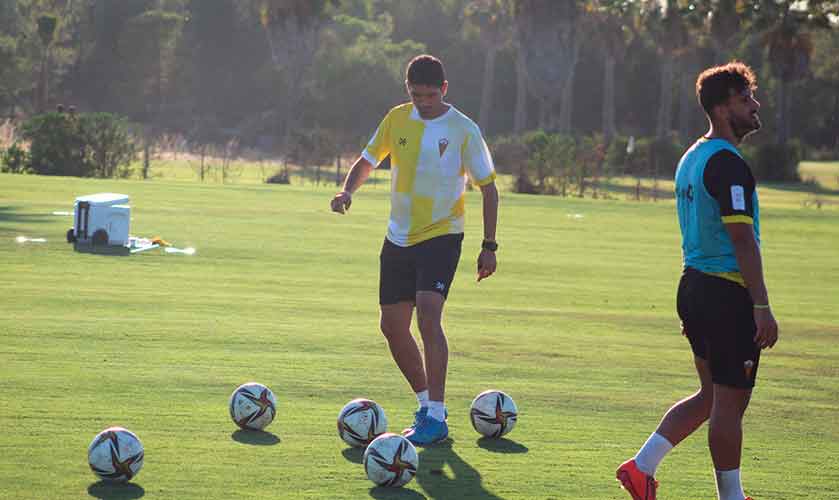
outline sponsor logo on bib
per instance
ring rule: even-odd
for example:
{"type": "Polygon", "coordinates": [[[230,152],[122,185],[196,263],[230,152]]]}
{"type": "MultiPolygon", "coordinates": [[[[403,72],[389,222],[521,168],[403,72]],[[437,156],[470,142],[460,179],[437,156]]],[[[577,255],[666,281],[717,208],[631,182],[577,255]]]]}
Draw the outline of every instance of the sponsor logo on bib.
{"type": "Polygon", "coordinates": [[[745,211],[745,199],[744,190],[743,186],[737,185],[732,185],[730,189],[731,193],[732,208],[736,210],[745,211]]]}

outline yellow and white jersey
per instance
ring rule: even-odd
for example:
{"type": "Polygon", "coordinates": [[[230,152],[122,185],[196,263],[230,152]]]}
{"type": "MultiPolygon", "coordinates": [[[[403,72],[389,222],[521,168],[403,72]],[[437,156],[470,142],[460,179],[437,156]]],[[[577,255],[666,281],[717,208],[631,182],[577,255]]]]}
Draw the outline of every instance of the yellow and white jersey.
{"type": "Polygon", "coordinates": [[[450,105],[448,111],[439,117],[431,120],[423,120],[411,102],[393,108],[385,117],[362,154],[365,159],[375,166],[390,154],[392,183],[391,192],[391,209],[387,237],[394,244],[405,247],[442,235],[464,232],[465,187],[468,175],[479,186],[490,184],[496,177],[491,155],[477,125],[462,113],[450,105]]]}

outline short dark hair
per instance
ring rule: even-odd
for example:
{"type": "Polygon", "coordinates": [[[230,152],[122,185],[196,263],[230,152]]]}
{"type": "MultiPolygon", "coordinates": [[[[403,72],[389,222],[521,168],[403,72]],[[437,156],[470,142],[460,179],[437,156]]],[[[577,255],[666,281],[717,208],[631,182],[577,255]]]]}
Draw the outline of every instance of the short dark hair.
{"type": "Polygon", "coordinates": [[[753,92],[757,89],[757,80],[754,72],[749,66],[739,61],[733,61],[726,64],[708,68],[699,75],[696,82],[696,94],[699,102],[707,114],[711,114],[713,108],[725,102],[731,95],[741,93],[745,88],[753,92]]]}
{"type": "Polygon", "coordinates": [[[407,82],[411,84],[426,85],[438,87],[442,87],[446,80],[445,71],[442,63],[438,58],[425,54],[414,57],[410,62],[407,68],[406,75],[407,82]]]}

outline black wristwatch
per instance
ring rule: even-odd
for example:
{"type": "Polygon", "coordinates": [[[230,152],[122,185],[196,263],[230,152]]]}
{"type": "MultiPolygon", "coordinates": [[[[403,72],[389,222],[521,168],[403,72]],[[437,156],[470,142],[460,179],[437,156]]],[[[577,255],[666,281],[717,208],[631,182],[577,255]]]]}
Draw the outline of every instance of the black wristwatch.
{"type": "Polygon", "coordinates": [[[484,239],[482,243],[482,249],[487,250],[492,252],[496,252],[498,248],[498,243],[495,241],[488,240],[484,239]]]}

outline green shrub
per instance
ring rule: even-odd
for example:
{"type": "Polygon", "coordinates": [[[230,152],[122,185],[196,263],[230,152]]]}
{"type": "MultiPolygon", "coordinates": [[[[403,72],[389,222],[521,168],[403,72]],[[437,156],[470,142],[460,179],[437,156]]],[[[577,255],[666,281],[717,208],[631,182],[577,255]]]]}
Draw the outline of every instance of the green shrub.
{"type": "Polygon", "coordinates": [[[289,172],[284,169],[277,172],[273,175],[267,178],[265,182],[269,184],[290,184],[290,179],[289,172]]]}
{"type": "Polygon", "coordinates": [[[21,128],[21,136],[30,143],[29,160],[29,169],[34,173],[44,175],[57,175],[87,177],[124,177],[130,175],[129,165],[136,155],[135,146],[124,119],[110,113],[97,113],[73,115],[53,112],[35,116],[26,121],[21,128]]]}
{"type": "Polygon", "coordinates": [[[27,151],[19,146],[17,143],[13,143],[7,150],[3,151],[0,157],[0,171],[11,173],[26,173],[29,169],[29,157],[27,151]]]}
{"type": "Polygon", "coordinates": [[[749,164],[756,178],[760,181],[795,182],[799,182],[798,166],[804,155],[804,148],[798,140],[792,140],[785,145],[767,144],[746,148],[744,152],[744,156],[749,164]]]}
{"type": "Polygon", "coordinates": [[[526,164],[529,156],[528,146],[524,144],[523,136],[519,135],[507,135],[493,138],[490,142],[489,146],[496,169],[499,173],[508,174],[513,174],[519,172],[522,166],[526,164]]]}
{"type": "Polygon", "coordinates": [[[92,113],[80,115],[78,129],[80,141],[84,148],[84,160],[85,168],[90,176],[106,178],[115,177],[127,177],[131,175],[130,164],[136,157],[137,151],[136,146],[128,130],[128,125],[125,119],[109,113],[92,113]]]}
{"type": "Polygon", "coordinates": [[[632,174],[638,176],[659,178],[673,178],[684,148],[675,137],[656,138],[652,137],[644,137],[636,141],[633,164],[638,170],[632,174]]]}
{"type": "Polygon", "coordinates": [[[605,159],[605,164],[608,171],[615,173],[623,173],[627,167],[627,160],[628,154],[627,149],[629,141],[629,138],[625,136],[614,136],[611,141],[606,150],[605,159]]]}
{"type": "Polygon", "coordinates": [[[43,175],[87,176],[84,160],[84,150],[78,131],[78,124],[67,115],[53,112],[35,116],[24,122],[21,128],[21,135],[30,145],[30,168],[33,173],[43,175]]]}

